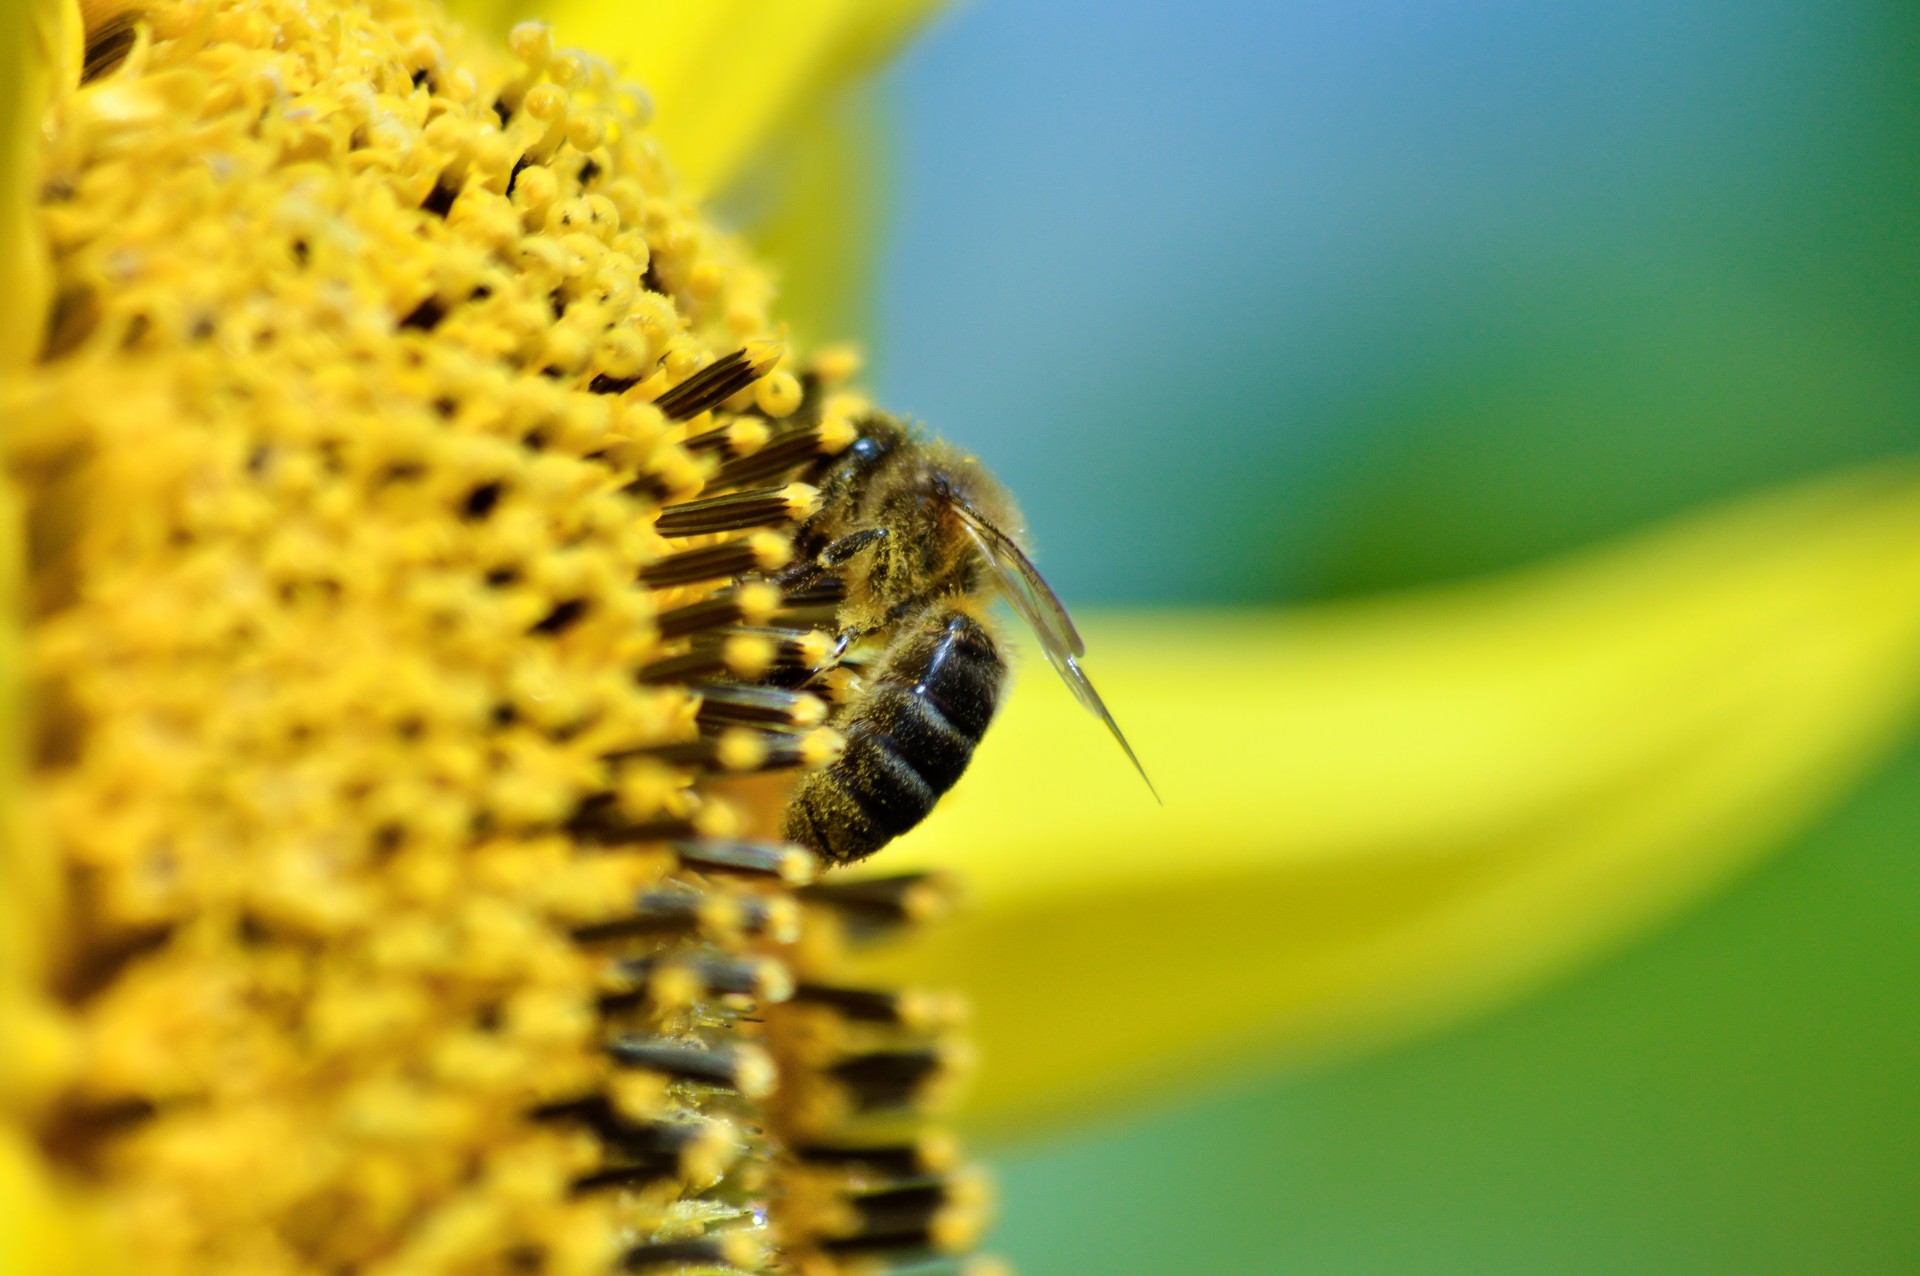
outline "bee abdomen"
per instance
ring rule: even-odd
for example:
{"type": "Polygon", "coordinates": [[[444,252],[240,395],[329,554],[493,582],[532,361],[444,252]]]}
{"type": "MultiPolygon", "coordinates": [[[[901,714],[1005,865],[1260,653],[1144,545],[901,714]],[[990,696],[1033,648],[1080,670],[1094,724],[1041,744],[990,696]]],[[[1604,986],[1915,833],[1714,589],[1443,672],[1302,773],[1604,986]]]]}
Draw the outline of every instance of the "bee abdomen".
{"type": "Polygon", "coordinates": [[[911,640],[903,650],[885,661],[879,679],[910,689],[915,699],[935,711],[941,720],[969,740],[969,748],[983,736],[996,710],[1006,667],[989,633],[977,620],[961,611],[936,612],[928,628],[934,637],[930,645],[911,640]]]}
{"type": "Polygon", "coordinates": [[[885,681],[871,689],[858,714],[858,725],[874,736],[876,743],[910,766],[937,796],[947,791],[964,772],[981,732],[963,730],[951,720],[922,684],[909,685],[885,681]]]}
{"type": "Polygon", "coordinates": [[[864,858],[919,823],[964,771],[996,708],[1005,666],[984,626],[963,612],[937,607],[903,630],[879,667],[870,690],[852,705],[841,725],[848,747],[832,764],[806,778],[797,789],[787,812],[786,835],[841,863],[864,858]]]}
{"type": "Polygon", "coordinates": [[[894,739],[862,722],[855,722],[846,730],[846,751],[829,767],[845,793],[853,800],[883,843],[917,825],[931,810],[943,790],[934,787],[894,739]]]}

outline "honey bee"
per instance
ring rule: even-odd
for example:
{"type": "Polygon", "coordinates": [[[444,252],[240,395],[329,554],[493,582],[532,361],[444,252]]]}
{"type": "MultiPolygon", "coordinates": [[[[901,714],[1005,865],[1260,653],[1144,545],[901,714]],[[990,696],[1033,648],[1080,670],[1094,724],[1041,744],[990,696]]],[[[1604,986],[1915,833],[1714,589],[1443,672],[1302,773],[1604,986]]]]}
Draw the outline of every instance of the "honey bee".
{"type": "Polygon", "coordinates": [[[810,476],[820,491],[820,507],[795,529],[796,564],[777,579],[792,597],[812,592],[835,601],[839,654],[859,645],[879,647],[856,691],[831,720],[846,739],[842,755],[800,780],[785,811],[783,835],[839,865],[863,859],[919,823],[962,774],[997,709],[1007,669],[986,611],[996,593],[1029,625],[1046,657],[1082,705],[1105,724],[1145,781],[1145,771],[1079,663],[1085,647],[1062,605],[1015,540],[1019,519],[1005,491],[973,460],[885,415],[873,414],[860,423],[858,439],[810,476]]]}

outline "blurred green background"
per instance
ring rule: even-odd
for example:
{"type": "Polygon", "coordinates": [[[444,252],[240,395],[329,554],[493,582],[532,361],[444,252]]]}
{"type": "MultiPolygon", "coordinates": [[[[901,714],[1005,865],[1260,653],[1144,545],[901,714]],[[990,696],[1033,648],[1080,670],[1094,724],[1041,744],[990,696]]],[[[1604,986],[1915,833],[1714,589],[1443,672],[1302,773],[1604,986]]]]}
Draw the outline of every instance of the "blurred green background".
{"type": "Polygon", "coordinates": [[[1538,1274],[1750,1276],[1912,1272],[1920,1268],[1920,1025],[1914,989],[1920,988],[1920,750],[1909,751],[1821,831],[1662,936],[1521,1006],[1438,1040],[1310,1075],[1199,1085],[1157,1110],[1049,1146],[1000,1148],[1004,1220],[997,1243],[1027,1273],[1538,1274]]]}
{"type": "MultiPolygon", "coordinates": [[[[1587,545],[1727,496],[1867,458],[1911,453],[1920,439],[1920,21],[1908,5],[1844,2],[1123,5],[974,0],[951,13],[894,68],[885,87],[894,154],[888,239],[871,308],[877,379],[886,400],[977,450],[1023,499],[1049,578],[1078,606],[1290,602],[1468,577],[1587,545]]],[[[1416,1046],[1305,1075],[1212,1079],[1068,1140],[997,1149],[1007,1197],[998,1247],[1027,1273],[1860,1273],[1920,1271],[1920,754],[1896,758],[1820,830],[1665,934],[1497,1017],[1416,1046]]]]}

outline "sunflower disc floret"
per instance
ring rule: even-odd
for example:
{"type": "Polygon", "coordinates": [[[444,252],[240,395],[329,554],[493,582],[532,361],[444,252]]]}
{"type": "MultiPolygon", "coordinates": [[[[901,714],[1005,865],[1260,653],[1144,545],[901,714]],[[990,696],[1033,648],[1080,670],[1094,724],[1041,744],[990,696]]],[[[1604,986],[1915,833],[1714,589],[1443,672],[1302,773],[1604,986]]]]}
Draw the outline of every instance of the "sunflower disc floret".
{"type": "Polygon", "coordinates": [[[838,748],[818,696],[761,682],[827,658],[828,648],[758,575],[782,567],[813,494],[792,471],[853,437],[844,359],[781,360],[767,276],[681,196],[647,134],[645,96],[529,24],[499,54],[419,3],[202,2],[90,11],[85,73],[48,115],[40,205],[57,283],[42,358],[10,395],[11,466],[26,496],[34,822],[68,886],[49,988],[75,1049],[34,1122],[36,1146],[144,1273],[596,1273],[619,1269],[878,1270],[965,1251],[978,1229],[984,1191],[926,1120],[966,1061],[954,1006],[939,997],[837,985],[836,954],[926,912],[941,884],[917,877],[816,885],[806,852],[763,838],[767,800],[717,789],[822,763],[838,748]]]}

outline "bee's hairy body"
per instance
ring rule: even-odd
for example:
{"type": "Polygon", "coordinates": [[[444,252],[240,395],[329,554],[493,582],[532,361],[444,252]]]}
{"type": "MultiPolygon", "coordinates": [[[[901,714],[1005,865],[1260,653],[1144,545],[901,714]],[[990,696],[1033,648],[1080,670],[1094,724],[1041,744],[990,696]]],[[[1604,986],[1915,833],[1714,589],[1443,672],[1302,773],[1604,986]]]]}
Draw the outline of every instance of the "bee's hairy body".
{"type": "Polygon", "coordinates": [[[987,628],[966,606],[936,601],[903,620],[883,658],[871,668],[866,685],[837,723],[846,740],[845,752],[827,766],[806,776],[798,785],[787,809],[785,835],[839,864],[864,858],[919,823],[963,773],[997,706],[1006,667],[987,628]]]}
{"type": "Polygon", "coordinates": [[[883,653],[867,667],[861,689],[838,709],[832,721],[847,741],[843,755],[800,780],[786,809],[784,834],[837,864],[862,859],[920,822],[963,773],[998,704],[1007,666],[982,611],[991,574],[956,508],[958,502],[1008,528],[1016,522],[1008,499],[978,466],[937,441],[922,439],[891,417],[875,415],[862,424],[860,438],[818,473],[821,509],[799,528],[795,539],[805,571],[837,577],[845,591],[835,610],[843,644],[868,639],[885,642],[883,653]]]}

